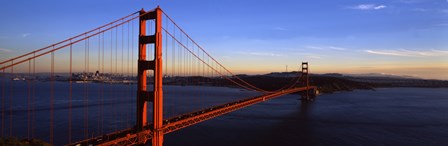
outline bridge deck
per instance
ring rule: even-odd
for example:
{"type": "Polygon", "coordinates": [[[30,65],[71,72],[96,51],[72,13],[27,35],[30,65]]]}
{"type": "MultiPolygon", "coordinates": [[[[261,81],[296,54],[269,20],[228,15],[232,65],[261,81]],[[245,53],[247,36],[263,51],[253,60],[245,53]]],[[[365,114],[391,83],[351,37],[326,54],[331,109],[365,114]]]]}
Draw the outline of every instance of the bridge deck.
{"type": "MultiPolygon", "coordinates": [[[[300,87],[281,91],[275,93],[271,93],[249,98],[244,99],[228,103],[185,114],[174,117],[164,120],[163,126],[164,124],[163,133],[165,134],[176,131],[181,129],[213,118],[246,107],[268,100],[274,98],[293,93],[307,90],[307,87],[300,87]]],[[[144,130],[138,132],[133,128],[123,130],[112,133],[106,135],[85,140],[76,143],[68,144],[71,145],[128,145],[140,144],[145,143],[152,138],[152,124],[148,124],[148,125],[144,127],[144,130]]],[[[310,86],[309,89],[316,89],[316,86],[310,86]]]]}

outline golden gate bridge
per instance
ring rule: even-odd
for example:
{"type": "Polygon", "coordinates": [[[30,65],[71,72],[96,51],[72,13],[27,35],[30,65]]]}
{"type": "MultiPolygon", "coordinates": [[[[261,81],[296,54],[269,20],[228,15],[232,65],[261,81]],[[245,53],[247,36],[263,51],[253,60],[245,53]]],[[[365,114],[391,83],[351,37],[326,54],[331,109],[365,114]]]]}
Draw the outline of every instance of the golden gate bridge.
{"type": "Polygon", "coordinates": [[[51,45],[4,61],[0,62],[1,80],[1,117],[2,121],[1,130],[1,137],[15,137],[31,139],[35,138],[47,141],[53,145],[142,145],[150,143],[154,146],[162,146],[164,135],[225,114],[261,102],[292,93],[299,93],[305,101],[313,100],[316,95],[317,86],[310,86],[308,74],[308,62],[302,62],[301,71],[286,84],[275,90],[264,89],[244,80],[223,65],[190,37],[181,27],[159,7],[149,11],[142,10],[128,15],[99,27],[51,45]],[[206,86],[230,86],[256,92],[256,96],[246,97],[213,105],[209,105],[200,102],[209,95],[203,94],[199,91],[206,86]],[[177,86],[195,86],[199,92],[195,93],[193,100],[183,99],[181,93],[168,103],[164,99],[164,85],[177,86]],[[198,104],[192,109],[181,109],[184,104],[198,104]],[[127,106],[119,106],[129,101],[133,101],[127,106]],[[173,105],[168,109],[163,107],[167,104],[173,105]],[[112,121],[122,121],[117,124],[112,121]],[[105,110],[106,106],[113,107],[105,110]],[[49,123],[44,125],[35,123],[49,123]]]}

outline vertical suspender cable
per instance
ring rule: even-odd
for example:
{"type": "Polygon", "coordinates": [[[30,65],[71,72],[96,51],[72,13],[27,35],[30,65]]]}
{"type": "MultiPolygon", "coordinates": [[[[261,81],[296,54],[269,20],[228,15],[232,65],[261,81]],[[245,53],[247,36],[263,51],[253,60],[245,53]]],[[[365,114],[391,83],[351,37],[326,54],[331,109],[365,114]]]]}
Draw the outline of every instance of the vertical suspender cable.
{"type": "MultiPolygon", "coordinates": [[[[129,61],[130,55],[130,49],[129,51],[130,43],[129,45],[130,41],[130,31],[129,33],[130,29],[130,24],[128,21],[127,26],[127,50],[126,61],[127,59],[126,64],[127,64],[126,71],[127,69],[126,73],[127,81],[130,81],[129,69],[130,59],[129,61]]],[[[127,98],[129,98],[130,100],[131,94],[132,95],[130,91],[131,91],[130,89],[131,87],[129,82],[127,82],[127,86],[128,86],[126,94],[127,98]]],[[[129,123],[131,122],[129,122],[130,116],[130,114],[125,114],[126,118],[126,128],[130,127],[129,123]]],[[[126,106],[124,106],[125,108],[126,110],[126,106]]]]}
{"type": "MultiPolygon", "coordinates": [[[[134,52],[133,54],[134,50],[133,52],[134,48],[134,21],[133,19],[131,26],[132,24],[131,29],[132,29],[131,32],[131,77],[133,81],[135,79],[134,76],[135,78],[134,73],[134,52]]],[[[134,107],[134,105],[130,104],[130,108],[131,107],[130,109],[133,109],[131,108],[134,107]]],[[[132,115],[136,115],[135,113],[131,113],[133,114],[129,114],[132,115]]],[[[132,110],[130,110],[134,112],[137,110],[132,110]]],[[[133,85],[132,87],[134,87],[133,85]]]]}
{"type": "MultiPolygon", "coordinates": [[[[70,45],[70,55],[69,72],[69,115],[68,113],[69,117],[68,132],[68,140],[70,145],[71,143],[71,138],[72,136],[71,137],[72,132],[71,130],[72,126],[71,128],[72,120],[72,108],[71,110],[72,106],[72,75],[73,77],[72,72],[72,45],[70,45]]],[[[71,44],[71,39],[70,42],[71,44]]]]}
{"type": "Polygon", "coordinates": [[[101,96],[100,113],[101,113],[99,119],[100,117],[101,122],[100,127],[100,135],[103,135],[103,127],[104,115],[103,111],[104,101],[104,88],[105,76],[104,63],[105,65],[104,58],[105,53],[104,50],[105,46],[104,41],[104,32],[100,35],[102,35],[102,39],[101,41],[102,45],[101,61],[102,59],[101,68],[101,78],[102,82],[101,87],[101,96]]]}
{"type": "Polygon", "coordinates": [[[87,46],[87,40],[85,40],[84,49],[85,50],[84,55],[84,75],[83,79],[84,83],[83,96],[84,96],[83,105],[83,115],[84,119],[83,123],[84,127],[83,134],[84,132],[84,138],[88,139],[87,130],[87,123],[86,121],[87,117],[86,111],[87,89],[87,85],[86,83],[88,78],[87,65],[87,51],[88,53],[87,46]]]}
{"type": "Polygon", "coordinates": [[[30,108],[31,92],[30,78],[31,74],[31,60],[29,60],[28,63],[29,63],[28,70],[28,75],[27,84],[28,88],[27,89],[28,93],[27,104],[27,131],[28,129],[27,134],[27,138],[30,139],[31,137],[31,113],[30,108]]]}
{"type": "MultiPolygon", "coordinates": [[[[176,71],[175,66],[176,59],[175,55],[176,57],[176,52],[175,43],[173,39],[172,40],[172,47],[171,45],[172,49],[172,59],[173,57],[172,65],[173,75],[176,75],[176,71]]],[[[175,28],[173,28],[173,32],[174,36],[176,35],[175,30],[175,28]]],[[[167,35],[164,36],[168,37],[167,35]]]]}
{"type": "Polygon", "coordinates": [[[124,33],[123,28],[125,26],[121,25],[121,73],[123,76],[124,67],[123,69],[124,59],[124,54],[123,56],[124,52],[124,45],[123,47],[124,43],[123,45],[124,39],[123,41],[124,37],[123,39],[124,34],[123,36],[124,33]]]}
{"type": "Polygon", "coordinates": [[[116,29],[115,34],[115,74],[118,74],[118,29],[116,26],[115,31],[116,29]]]}
{"type": "MultiPolygon", "coordinates": [[[[118,27],[115,27],[115,74],[117,78],[119,77],[118,74],[118,27]]],[[[118,109],[114,108],[113,107],[114,115],[114,120],[118,120],[118,109]]],[[[112,98],[114,103],[114,105],[117,101],[117,96],[114,92],[114,97],[112,98]]],[[[118,124],[114,124],[114,130],[116,131],[118,130],[117,125],[118,124]]],[[[114,89],[113,91],[115,91],[114,89]]]]}
{"type": "Polygon", "coordinates": [[[50,114],[50,144],[54,145],[54,131],[53,127],[54,117],[54,79],[55,81],[54,74],[54,52],[51,52],[51,85],[50,102],[50,109],[51,107],[50,114]]]}
{"type": "Polygon", "coordinates": [[[5,96],[5,82],[6,78],[5,71],[3,68],[2,73],[2,78],[3,76],[2,81],[2,124],[1,129],[2,129],[1,133],[1,137],[5,137],[4,134],[4,130],[5,132],[4,128],[5,118],[5,106],[4,102],[5,96]]]}
{"type": "MultiPolygon", "coordinates": [[[[118,78],[118,27],[116,27],[115,30],[116,30],[115,33],[115,74],[118,78]]],[[[119,117],[117,116],[118,114],[117,115],[118,110],[114,108],[113,107],[114,115],[114,120],[118,120],[119,117]]],[[[114,92],[114,96],[112,102],[113,100],[113,104],[116,104],[117,103],[116,99],[117,101],[117,96],[114,92]]],[[[117,131],[117,126],[118,125],[114,124],[114,130],[117,131]]],[[[115,91],[117,90],[112,90],[115,91]]]]}
{"type": "MultiPolygon", "coordinates": [[[[112,83],[113,79],[113,29],[111,29],[110,35],[111,33],[110,42],[110,71],[109,82],[112,83]]],[[[109,87],[109,92],[108,96],[109,98],[113,98],[114,94],[112,94],[113,90],[110,85],[109,87]]],[[[114,115],[113,111],[114,113],[114,108],[111,107],[112,113],[111,111],[112,115],[111,117],[114,118],[113,113],[114,115]]],[[[111,126],[107,126],[109,127],[108,130],[111,131],[111,126]]],[[[114,101],[112,100],[111,100],[109,101],[114,101]]]]}
{"type": "MultiPolygon", "coordinates": [[[[10,82],[10,106],[9,104],[10,111],[9,109],[10,113],[10,124],[9,122],[10,127],[9,130],[10,128],[9,135],[11,137],[13,137],[13,127],[12,127],[13,125],[12,120],[13,122],[12,117],[12,110],[13,104],[12,106],[13,92],[13,82],[10,82]]],[[[14,72],[14,68],[12,65],[11,70],[11,74],[10,74],[13,78],[14,72]]],[[[11,63],[12,64],[14,64],[12,60],[11,63]]]]}
{"type": "MultiPolygon", "coordinates": [[[[165,68],[164,75],[165,73],[164,77],[169,77],[168,70],[168,36],[167,38],[166,35],[161,35],[164,36],[165,36],[165,40],[165,41],[161,43],[165,43],[165,52],[163,52],[165,55],[165,60],[164,58],[163,63],[165,63],[165,67],[164,70],[165,68]]],[[[165,115],[166,115],[170,116],[171,112],[171,109],[169,113],[168,111],[165,115]]],[[[165,27],[169,28],[167,27],[167,23],[166,22],[168,21],[165,21],[166,25],[165,23],[165,27]]],[[[169,108],[172,109],[172,106],[169,108]]],[[[161,33],[163,34],[163,32],[161,33]]]]}
{"type": "MultiPolygon", "coordinates": [[[[86,132],[87,136],[86,138],[90,137],[89,136],[89,84],[86,84],[86,102],[85,100],[86,106],[86,129],[87,127],[86,132]]],[[[89,75],[90,73],[90,38],[87,38],[87,58],[86,56],[87,60],[87,71],[86,71],[89,75]]]]}
{"type": "Polygon", "coordinates": [[[35,105],[36,107],[35,98],[35,90],[36,92],[35,85],[35,81],[37,80],[35,68],[36,68],[35,52],[34,54],[33,52],[33,79],[32,84],[33,82],[32,98],[32,120],[31,124],[32,124],[31,134],[32,132],[31,137],[34,138],[35,121],[35,105]]]}
{"type": "MultiPolygon", "coordinates": [[[[173,42],[171,38],[171,48],[170,46],[171,52],[171,57],[169,58],[172,58],[171,64],[172,76],[174,80],[175,84],[177,81],[178,77],[175,70],[177,69],[175,69],[176,59],[175,61],[176,57],[175,54],[176,50],[175,46],[174,41],[173,42]]],[[[172,116],[175,116],[176,114],[176,101],[175,97],[177,96],[172,96],[173,99],[172,100],[173,102],[171,107],[173,107],[172,116]]],[[[175,90],[173,90],[173,92],[177,91],[175,90]]],[[[177,95],[174,93],[173,93],[173,95],[177,95]]],[[[167,37],[167,35],[164,36],[167,37]]]]}
{"type": "MultiPolygon", "coordinates": [[[[168,76],[168,62],[169,64],[168,59],[168,37],[165,35],[164,34],[165,38],[165,43],[164,41],[165,45],[165,53],[164,51],[165,55],[165,61],[164,59],[165,67],[165,76],[168,76]]],[[[168,24],[166,19],[165,22],[165,26],[168,30],[168,24]]]]}
{"type": "MultiPolygon", "coordinates": [[[[101,62],[101,30],[99,30],[98,39],[98,55],[97,60],[98,58],[97,67],[97,72],[95,72],[95,76],[97,81],[101,81],[101,77],[100,73],[101,67],[100,68],[101,62]]],[[[96,134],[100,133],[100,115],[101,107],[102,106],[97,106],[97,124],[96,134]]],[[[97,87],[98,91],[98,92],[97,96],[101,96],[101,85],[97,87]]],[[[102,104],[100,102],[100,100],[96,100],[98,104],[98,105],[102,104]]],[[[102,84],[101,82],[100,84],[102,84]]]]}
{"type": "MultiPolygon", "coordinates": [[[[124,25],[125,24],[121,25],[121,79],[119,80],[123,81],[124,73],[124,25]]],[[[123,100],[123,96],[126,94],[124,92],[120,91],[119,97],[117,101],[118,102],[116,103],[121,103],[119,102],[123,100]]],[[[122,110],[118,110],[118,111],[120,122],[121,123],[123,117],[123,113],[119,111],[123,111],[122,110]]],[[[121,129],[121,127],[117,127],[120,129],[121,129]]],[[[122,104],[118,104],[120,105],[122,104]]],[[[120,123],[119,125],[121,125],[120,123]]],[[[123,82],[122,83],[123,85],[123,82]]]]}
{"type": "MultiPolygon", "coordinates": [[[[191,61],[190,63],[190,58],[189,54],[186,54],[187,63],[186,66],[187,76],[190,76],[190,67],[191,61]]],[[[186,41],[186,46],[188,47],[189,44],[187,43],[189,42],[187,38],[186,41]]]]}

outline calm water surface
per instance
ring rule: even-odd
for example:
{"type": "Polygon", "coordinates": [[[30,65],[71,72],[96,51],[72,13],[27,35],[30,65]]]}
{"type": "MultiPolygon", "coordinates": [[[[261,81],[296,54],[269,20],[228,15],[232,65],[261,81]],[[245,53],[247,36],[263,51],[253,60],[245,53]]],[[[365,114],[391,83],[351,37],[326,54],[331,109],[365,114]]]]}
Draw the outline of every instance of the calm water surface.
{"type": "Polygon", "coordinates": [[[322,95],[313,103],[301,103],[296,95],[285,96],[228,114],[166,136],[165,144],[172,145],[264,145],[270,146],[279,145],[295,146],[300,145],[448,145],[448,89],[404,88],[382,88],[375,91],[365,90],[322,95]]]}
{"type": "MultiPolygon", "coordinates": [[[[318,97],[316,101],[309,103],[300,102],[298,95],[287,95],[228,114],[166,135],[164,144],[168,146],[187,145],[209,146],[214,145],[264,145],[268,146],[281,145],[295,146],[300,145],[448,145],[448,89],[444,88],[437,89],[419,88],[380,88],[375,91],[369,90],[359,90],[352,92],[343,92],[332,94],[325,94],[318,97]]],[[[85,137],[130,127],[135,123],[135,86],[129,85],[73,84],[74,93],[72,99],[72,140],[78,140],[85,137]],[[89,126],[89,135],[86,135],[86,122],[89,126]],[[86,95],[83,91],[87,90],[91,91],[86,95]],[[86,103],[84,99],[88,99],[88,109],[86,103]]],[[[222,87],[165,86],[165,118],[197,109],[256,95],[257,93],[237,89],[222,87]]],[[[28,87],[25,81],[14,82],[4,81],[5,86],[4,103],[2,107],[5,112],[1,118],[5,125],[1,132],[8,136],[10,128],[9,119],[13,118],[12,130],[14,136],[27,137],[27,104],[22,102],[27,100],[27,93],[18,89],[28,87]],[[9,105],[10,97],[14,97],[12,101],[12,109],[9,105]]],[[[44,82],[36,82],[35,104],[34,137],[45,140],[49,140],[49,84],[44,82]]],[[[67,143],[68,119],[68,88],[69,84],[65,82],[55,82],[55,120],[55,145],[61,145],[67,143]]]]}

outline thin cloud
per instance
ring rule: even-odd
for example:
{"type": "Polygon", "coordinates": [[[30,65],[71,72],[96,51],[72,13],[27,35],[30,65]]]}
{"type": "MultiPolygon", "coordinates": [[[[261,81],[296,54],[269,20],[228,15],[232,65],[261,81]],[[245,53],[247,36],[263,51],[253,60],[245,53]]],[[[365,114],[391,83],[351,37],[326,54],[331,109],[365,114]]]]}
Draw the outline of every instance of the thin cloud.
{"type": "Polygon", "coordinates": [[[308,53],[295,53],[297,57],[298,56],[303,56],[303,58],[310,59],[321,59],[322,57],[322,56],[318,54],[308,53]]]}
{"type": "Polygon", "coordinates": [[[315,55],[308,55],[310,56],[305,56],[305,58],[310,59],[321,59],[322,57],[315,55]]]}
{"type": "Polygon", "coordinates": [[[12,50],[8,49],[0,48],[0,52],[12,52],[12,50]]]}
{"type": "Polygon", "coordinates": [[[426,12],[437,13],[448,14],[448,9],[429,9],[419,8],[415,8],[410,10],[416,12],[420,12],[424,13],[426,12]]]}
{"type": "Polygon", "coordinates": [[[321,50],[325,50],[321,47],[313,46],[306,46],[306,48],[310,49],[321,50]]]}
{"type": "Polygon", "coordinates": [[[388,7],[385,5],[369,4],[361,4],[359,5],[349,7],[350,9],[361,10],[378,10],[383,9],[388,7]]]}
{"type": "Polygon", "coordinates": [[[307,46],[305,47],[309,49],[322,50],[331,50],[342,51],[347,50],[346,48],[331,46],[307,46]]]}
{"type": "Polygon", "coordinates": [[[439,10],[439,12],[448,14],[448,9],[441,9],[443,10],[439,10]]]}
{"type": "Polygon", "coordinates": [[[428,12],[429,10],[428,9],[420,8],[414,8],[416,9],[412,9],[412,11],[419,12],[428,12]]]}
{"type": "Polygon", "coordinates": [[[397,52],[393,51],[379,51],[369,50],[365,50],[365,52],[372,54],[380,55],[393,56],[410,56],[408,55],[397,52]]]}
{"type": "Polygon", "coordinates": [[[0,48],[0,56],[3,56],[3,54],[7,54],[13,51],[9,49],[0,48]]]}
{"type": "Polygon", "coordinates": [[[31,35],[31,33],[25,33],[20,36],[23,38],[27,37],[31,35]]]}
{"type": "Polygon", "coordinates": [[[282,56],[284,55],[274,53],[262,52],[238,52],[238,54],[248,55],[255,56],[268,56],[275,57],[282,56]]]}
{"type": "Polygon", "coordinates": [[[434,50],[430,50],[437,53],[448,54],[448,50],[438,50],[432,49],[434,50]]]}
{"type": "Polygon", "coordinates": [[[425,29],[435,28],[439,28],[443,27],[444,28],[448,26],[448,23],[440,23],[438,24],[433,24],[432,27],[427,28],[425,29]]]}
{"type": "Polygon", "coordinates": [[[339,51],[348,50],[345,48],[337,47],[331,46],[330,46],[327,48],[334,50],[341,50],[339,51]]]}
{"type": "Polygon", "coordinates": [[[284,31],[289,30],[283,27],[275,27],[274,30],[284,31]]]}
{"type": "Polygon", "coordinates": [[[365,50],[366,53],[378,55],[393,56],[412,57],[429,57],[444,56],[448,56],[448,50],[435,50],[435,49],[423,51],[419,51],[403,49],[399,49],[397,50],[365,50]]]}
{"type": "Polygon", "coordinates": [[[426,2],[429,0],[398,0],[398,2],[408,4],[412,4],[426,2]]]}

